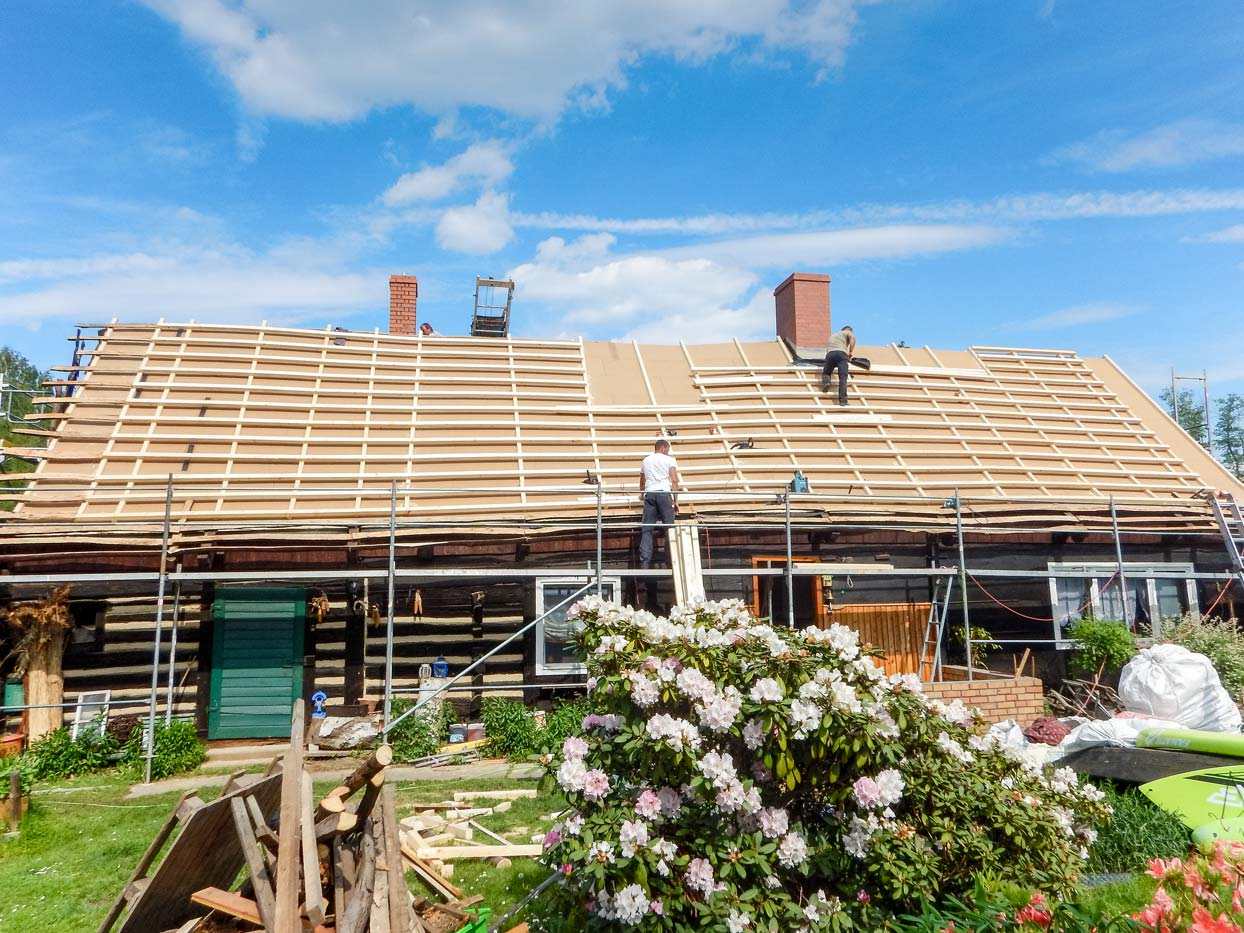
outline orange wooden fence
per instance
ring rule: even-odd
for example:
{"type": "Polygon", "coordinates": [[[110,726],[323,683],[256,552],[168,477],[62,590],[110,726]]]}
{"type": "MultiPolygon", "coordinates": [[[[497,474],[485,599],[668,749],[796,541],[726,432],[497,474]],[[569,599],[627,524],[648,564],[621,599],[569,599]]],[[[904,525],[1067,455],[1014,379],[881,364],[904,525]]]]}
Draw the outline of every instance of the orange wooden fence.
{"type": "Polygon", "coordinates": [[[882,663],[887,673],[918,673],[922,640],[930,609],[930,602],[917,603],[887,603],[848,605],[835,605],[832,612],[822,615],[830,623],[840,624],[859,632],[862,641],[884,650],[886,657],[882,663]]]}

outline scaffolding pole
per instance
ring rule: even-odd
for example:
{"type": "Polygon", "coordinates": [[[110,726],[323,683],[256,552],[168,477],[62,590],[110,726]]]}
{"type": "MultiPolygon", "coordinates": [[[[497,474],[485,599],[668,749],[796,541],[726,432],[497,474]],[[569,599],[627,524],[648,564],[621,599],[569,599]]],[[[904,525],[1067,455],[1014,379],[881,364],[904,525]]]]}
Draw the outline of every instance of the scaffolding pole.
{"type": "Polygon", "coordinates": [[[597,476],[596,491],[596,577],[597,597],[603,597],[603,490],[598,477],[597,476]]]}
{"type": "Polygon", "coordinates": [[[1131,630],[1132,626],[1131,616],[1128,607],[1128,593],[1127,582],[1124,570],[1123,557],[1114,497],[1110,497],[1110,511],[1112,522],[1113,535],[1117,564],[1117,569],[1122,606],[1124,624],[1131,630]]]}
{"type": "Polygon", "coordinates": [[[394,630],[395,579],[396,565],[396,518],[397,484],[395,480],[391,487],[391,499],[389,535],[387,586],[386,645],[383,716],[386,727],[391,719],[393,668],[394,630]]]}
{"type": "MultiPolygon", "coordinates": [[[[181,580],[174,583],[170,649],[167,685],[165,722],[166,726],[171,722],[174,704],[174,688],[178,634],[180,620],[181,580]]],[[[176,565],[176,572],[180,572],[182,566],[180,562],[176,565]]]]}
{"type": "Polygon", "coordinates": [[[956,487],[954,501],[957,541],[959,561],[959,570],[966,656],[967,681],[973,681],[974,677],[972,650],[973,646],[969,613],[969,595],[967,585],[967,573],[962,518],[962,500],[956,487]]]}
{"type": "Polygon", "coordinates": [[[788,607],[788,628],[795,628],[793,585],[793,558],[790,501],[790,494],[788,490],[783,496],[785,507],[785,528],[786,562],[785,571],[788,607]]]}
{"type": "Polygon", "coordinates": [[[168,564],[169,544],[171,533],[171,510],[173,494],[173,478],[170,473],[167,480],[162,543],[160,557],[156,612],[156,625],[153,649],[151,682],[146,740],[144,780],[144,784],[150,784],[155,747],[155,735],[156,713],[159,683],[159,657],[162,635],[165,595],[168,576],[168,564]]]}

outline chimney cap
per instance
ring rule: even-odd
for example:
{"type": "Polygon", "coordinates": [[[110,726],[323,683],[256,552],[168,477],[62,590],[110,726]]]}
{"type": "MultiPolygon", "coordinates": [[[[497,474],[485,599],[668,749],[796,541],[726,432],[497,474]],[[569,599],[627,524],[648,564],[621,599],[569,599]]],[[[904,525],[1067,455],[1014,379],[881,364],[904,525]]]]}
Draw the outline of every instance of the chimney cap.
{"type": "Polygon", "coordinates": [[[774,295],[796,282],[804,282],[830,284],[831,280],[828,274],[796,272],[789,275],[774,291],[774,295]]]}

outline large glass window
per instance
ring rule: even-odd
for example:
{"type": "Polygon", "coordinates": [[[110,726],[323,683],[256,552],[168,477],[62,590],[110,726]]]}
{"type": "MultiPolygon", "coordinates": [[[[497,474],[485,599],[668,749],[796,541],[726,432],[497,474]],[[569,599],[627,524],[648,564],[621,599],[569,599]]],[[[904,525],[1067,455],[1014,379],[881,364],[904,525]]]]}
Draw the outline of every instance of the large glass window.
{"type": "MultiPolygon", "coordinates": [[[[582,673],[587,669],[575,649],[572,638],[582,625],[576,621],[568,618],[568,612],[578,599],[595,592],[594,588],[573,599],[569,598],[584,587],[585,580],[580,579],[571,581],[547,580],[537,582],[536,614],[541,617],[553,607],[558,607],[536,626],[536,674],[541,675],[559,673],[582,673]]],[[[615,600],[620,588],[620,579],[607,578],[602,581],[602,597],[607,600],[615,600]]]]}
{"type": "Polygon", "coordinates": [[[1050,571],[1077,572],[1075,576],[1050,576],[1051,599],[1058,637],[1062,639],[1066,626],[1089,614],[1100,619],[1129,619],[1138,627],[1149,630],[1156,636],[1161,634],[1162,623],[1197,609],[1195,582],[1188,576],[1193,568],[1188,564],[1123,564],[1127,594],[1122,590],[1116,563],[1048,564],[1050,571]]]}

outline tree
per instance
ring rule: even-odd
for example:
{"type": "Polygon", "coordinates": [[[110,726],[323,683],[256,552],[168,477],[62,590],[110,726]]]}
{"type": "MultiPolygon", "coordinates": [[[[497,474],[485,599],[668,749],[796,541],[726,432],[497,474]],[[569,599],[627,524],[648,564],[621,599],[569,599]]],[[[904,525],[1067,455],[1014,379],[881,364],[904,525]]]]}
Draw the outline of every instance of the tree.
{"type": "MultiPolygon", "coordinates": [[[[1204,404],[1192,390],[1185,389],[1178,392],[1175,410],[1175,420],[1199,444],[1206,447],[1206,422],[1204,404]]],[[[1172,411],[1172,390],[1164,387],[1159,396],[1167,411],[1172,411]]]]}
{"type": "Polygon", "coordinates": [[[1237,393],[1232,393],[1215,400],[1217,415],[1215,426],[1214,447],[1219,460],[1238,478],[1244,480],[1244,397],[1237,393]]]}
{"type": "MultiPolygon", "coordinates": [[[[4,390],[0,397],[0,445],[41,446],[43,442],[41,438],[15,435],[14,430],[22,425],[19,419],[29,414],[33,407],[31,392],[38,391],[44,377],[32,363],[19,353],[7,347],[0,347],[0,374],[4,380],[4,390]]],[[[6,456],[0,459],[0,474],[24,473],[34,469],[29,462],[6,456]]],[[[21,482],[0,480],[0,497],[4,488],[18,486],[21,482]]],[[[13,506],[13,501],[0,498],[0,510],[10,510],[13,506]]]]}

